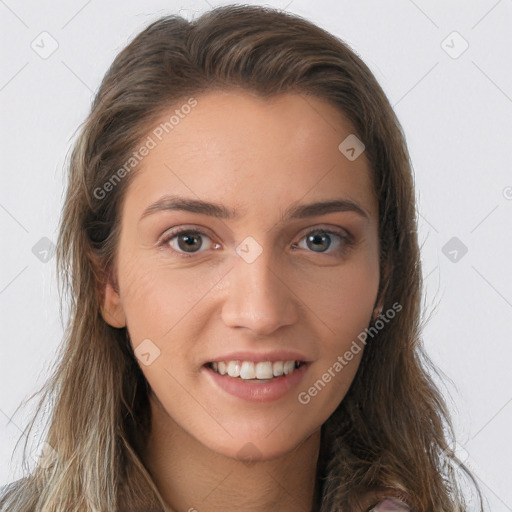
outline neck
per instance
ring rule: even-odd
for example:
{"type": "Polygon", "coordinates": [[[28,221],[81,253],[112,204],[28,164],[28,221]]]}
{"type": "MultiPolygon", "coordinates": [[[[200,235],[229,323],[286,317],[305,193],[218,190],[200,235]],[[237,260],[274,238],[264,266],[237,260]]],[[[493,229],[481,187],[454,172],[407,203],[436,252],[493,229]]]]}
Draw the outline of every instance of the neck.
{"type": "Polygon", "coordinates": [[[314,504],[317,499],[318,488],[316,484],[317,468],[320,447],[321,429],[317,430],[292,451],[272,460],[249,462],[233,459],[213,451],[191,436],[170,418],[162,408],[156,407],[152,402],[152,429],[143,456],[144,462],[171,512],[213,512],[229,510],[243,510],[247,512],[267,512],[274,509],[283,512],[310,512],[315,510],[314,504]]]}

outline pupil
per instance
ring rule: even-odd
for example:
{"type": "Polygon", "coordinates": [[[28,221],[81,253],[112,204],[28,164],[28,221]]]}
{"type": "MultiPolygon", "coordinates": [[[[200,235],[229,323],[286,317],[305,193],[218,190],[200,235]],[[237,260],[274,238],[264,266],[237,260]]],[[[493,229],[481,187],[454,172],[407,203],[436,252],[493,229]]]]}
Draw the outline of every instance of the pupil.
{"type": "Polygon", "coordinates": [[[316,248],[320,247],[320,252],[322,249],[324,250],[329,248],[330,244],[330,239],[329,235],[325,234],[316,234],[314,235],[310,235],[308,238],[308,242],[312,242],[316,244],[324,242],[324,247],[319,246],[317,245],[313,245],[312,249],[318,252],[316,248]],[[325,240],[327,240],[327,243],[325,247],[325,244],[325,240]]]}
{"type": "Polygon", "coordinates": [[[184,249],[186,250],[192,248],[193,250],[194,246],[194,242],[195,242],[199,241],[198,245],[196,242],[197,249],[201,248],[202,243],[200,237],[197,235],[181,235],[178,240],[180,240],[179,241],[180,249],[184,249]],[[183,247],[181,243],[183,240],[185,243],[185,247],[183,247]]]}
{"type": "MultiPolygon", "coordinates": [[[[311,248],[317,252],[328,249],[330,247],[331,243],[329,235],[325,234],[320,234],[310,235],[308,238],[308,245],[310,241],[313,244],[311,248]]],[[[180,249],[195,248],[198,249],[202,246],[201,238],[197,235],[181,235],[179,238],[180,249]],[[182,246],[181,242],[185,242],[185,247],[182,246]]]]}

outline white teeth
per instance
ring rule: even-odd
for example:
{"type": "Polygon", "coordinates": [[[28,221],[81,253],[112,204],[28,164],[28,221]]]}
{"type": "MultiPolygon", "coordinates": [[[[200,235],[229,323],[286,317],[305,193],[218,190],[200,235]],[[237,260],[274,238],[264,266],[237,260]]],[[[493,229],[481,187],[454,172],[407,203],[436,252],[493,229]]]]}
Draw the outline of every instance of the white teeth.
{"type": "Polygon", "coordinates": [[[226,368],[227,366],[225,362],[221,361],[219,361],[218,364],[218,373],[221,373],[219,374],[224,375],[226,372],[226,368]]]}
{"type": "Polygon", "coordinates": [[[295,362],[293,361],[286,361],[284,364],[284,374],[286,375],[291,374],[295,367],[295,362]]]}
{"type": "Polygon", "coordinates": [[[284,364],[282,361],[278,361],[273,363],[273,375],[275,376],[279,376],[283,375],[284,371],[284,364]]]}
{"type": "Polygon", "coordinates": [[[255,366],[253,362],[243,361],[241,365],[240,376],[243,379],[256,379],[255,366]]]}
{"type": "Polygon", "coordinates": [[[241,367],[240,361],[229,361],[227,367],[227,372],[230,377],[240,377],[241,367]]]}
{"type": "Polygon", "coordinates": [[[211,368],[218,373],[222,375],[227,375],[234,378],[240,378],[246,380],[269,380],[284,375],[288,375],[293,372],[298,364],[296,361],[278,361],[274,362],[266,361],[262,361],[255,363],[251,361],[233,361],[220,361],[211,363],[211,368]]]}
{"type": "Polygon", "coordinates": [[[273,378],[272,362],[258,362],[255,366],[255,371],[257,380],[258,379],[268,379],[273,378]]]}

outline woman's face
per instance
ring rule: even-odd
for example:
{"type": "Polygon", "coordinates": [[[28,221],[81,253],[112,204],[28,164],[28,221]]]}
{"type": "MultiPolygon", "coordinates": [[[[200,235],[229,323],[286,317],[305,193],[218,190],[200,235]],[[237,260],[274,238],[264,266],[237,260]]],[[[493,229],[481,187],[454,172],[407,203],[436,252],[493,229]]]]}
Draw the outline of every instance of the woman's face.
{"type": "MultiPolygon", "coordinates": [[[[213,92],[196,98],[197,103],[165,126],[157,123],[144,142],[149,149],[138,165],[124,200],[117,258],[118,293],[108,284],[102,315],[113,327],[126,325],[141,368],[154,393],[153,406],[158,402],[171,427],[183,430],[210,450],[235,458],[250,456],[267,460],[291,451],[323,424],[341,402],[353,380],[362,355],[358,335],[369,325],[379,286],[378,206],[364,152],[354,159],[351,150],[339,145],[354,131],[341,114],[328,103],[315,98],[289,94],[265,100],[243,92],[213,92]],[[279,361],[306,361],[301,367],[268,383],[217,374],[206,365],[218,360],[243,362],[230,364],[231,371],[251,378],[270,376],[266,372],[282,371],[279,361]],[[318,206],[339,200],[338,206],[318,206]]],[[[176,107],[162,113],[161,123],[168,122],[176,107]]]]}

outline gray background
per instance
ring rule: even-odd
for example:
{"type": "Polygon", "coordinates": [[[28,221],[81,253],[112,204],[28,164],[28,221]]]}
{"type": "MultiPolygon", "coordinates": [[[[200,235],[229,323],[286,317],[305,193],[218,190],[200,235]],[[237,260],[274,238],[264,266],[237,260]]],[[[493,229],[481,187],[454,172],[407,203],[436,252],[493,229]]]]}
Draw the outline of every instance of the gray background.
{"type": "MultiPolygon", "coordinates": [[[[403,126],[413,161],[416,181],[425,282],[425,312],[432,315],[423,335],[429,355],[449,379],[442,388],[449,401],[459,439],[458,451],[475,473],[494,511],[512,511],[512,449],[509,440],[512,421],[512,376],[510,371],[512,307],[511,244],[512,220],[512,124],[512,0],[471,1],[323,1],[287,0],[266,3],[304,16],[345,40],[371,68],[387,94],[403,126]]],[[[74,133],[87,114],[92,96],[111,61],[133,36],[159,15],[179,13],[190,19],[223,2],[210,1],[56,1],[48,2],[0,0],[2,66],[0,71],[1,139],[0,231],[2,236],[0,275],[1,344],[0,349],[0,485],[20,477],[20,448],[10,457],[35,401],[12,417],[17,405],[44,382],[62,336],[55,273],[50,243],[55,242],[63,192],[63,166],[74,133]]]]}

